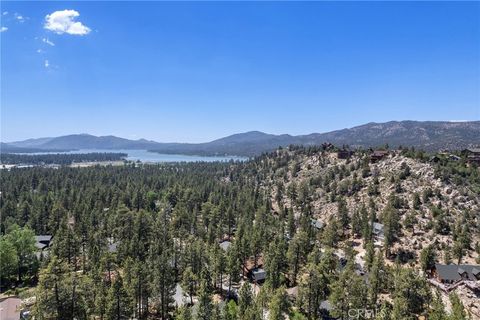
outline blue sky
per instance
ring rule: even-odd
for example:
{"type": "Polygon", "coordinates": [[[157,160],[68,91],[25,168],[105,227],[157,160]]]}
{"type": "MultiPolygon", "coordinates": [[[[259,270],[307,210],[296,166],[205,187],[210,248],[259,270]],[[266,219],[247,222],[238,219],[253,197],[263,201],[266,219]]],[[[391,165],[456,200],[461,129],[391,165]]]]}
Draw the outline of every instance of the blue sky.
{"type": "Polygon", "coordinates": [[[74,133],[111,134],[128,138],[145,138],[159,141],[201,142],[240,132],[259,130],[271,133],[302,134],[340,129],[374,121],[405,120],[480,120],[480,2],[215,2],[7,2],[1,1],[1,141],[7,141],[74,133]]]}

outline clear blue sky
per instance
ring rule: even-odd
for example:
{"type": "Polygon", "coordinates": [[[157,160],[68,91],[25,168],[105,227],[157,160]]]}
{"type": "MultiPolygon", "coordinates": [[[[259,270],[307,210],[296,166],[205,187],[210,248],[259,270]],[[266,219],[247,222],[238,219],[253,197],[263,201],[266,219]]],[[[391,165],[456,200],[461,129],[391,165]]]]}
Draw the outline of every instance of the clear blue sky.
{"type": "Polygon", "coordinates": [[[159,141],[197,142],[210,140],[234,133],[257,130],[273,133],[301,134],[334,130],[374,121],[405,120],[480,120],[480,2],[255,2],[243,3],[221,2],[6,2],[2,1],[1,16],[1,141],[77,133],[153,139],[159,141]]]}

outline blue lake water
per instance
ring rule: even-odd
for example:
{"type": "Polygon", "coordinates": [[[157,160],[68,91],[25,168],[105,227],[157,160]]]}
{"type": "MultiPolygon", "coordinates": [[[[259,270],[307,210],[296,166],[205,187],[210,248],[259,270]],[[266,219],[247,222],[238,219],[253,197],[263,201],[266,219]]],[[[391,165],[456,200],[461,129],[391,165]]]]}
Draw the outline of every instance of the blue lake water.
{"type": "Polygon", "coordinates": [[[64,154],[73,154],[96,153],[125,153],[128,155],[126,159],[132,161],[137,161],[153,163],[172,162],[226,162],[231,160],[238,161],[245,161],[249,158],[237,156],[198,156],[192,155],[170,154],[163,154],[152,152],[145,150],[127,150],[119,149],[121,150],[99,149],[82,149],[66,152],[51,152],[29,153],[32,154],[53,154],[57,153],[64,154]]]}

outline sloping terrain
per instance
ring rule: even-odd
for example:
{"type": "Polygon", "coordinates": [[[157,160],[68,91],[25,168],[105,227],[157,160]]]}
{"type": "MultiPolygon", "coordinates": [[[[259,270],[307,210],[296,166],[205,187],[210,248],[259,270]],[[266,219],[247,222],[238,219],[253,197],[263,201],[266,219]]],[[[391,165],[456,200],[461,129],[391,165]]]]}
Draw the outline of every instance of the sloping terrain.
{"type": "MultiPolygon", "coordinates": [[[[480,241],[480,197],[471,184],[454,183],[455,178],[451,177],[443,179],[438,168],[428,162],[424,162],[393,152],[378,163],[370,163],[368,154],[358,154],[347,160],[338,158],[336,153],[328,153],[308,155],[301,155],[284,150],[269,159],[273,168],[277,167],[265,184],[266,188],[270,190],[274,209],[281,210],[281,206],[293,207],[297,212],[300,208],[289,195],[294,189],[297,194],[307,193],[308,197],[308,204],[311,208],[315,217],[327,224],[330,217],[338,214],[338,199],[345,200],[350,216],[361,210],[362,206],[370,210],[374,209],[377,213],[377,220],[382,223],[382,214],[393,200],[396,204],[400,221],[397,239],[392,252],[409,253],[413,264],[417,264],[420,250],[431,244],[441,249],[450,250],[453,245],[453,233],[464,226],[464,219],[468,220],[471,226],[472,244],[461,261],[465,263],[474,263],[479,256],[472,245],[480,241]],[[274,162],[284,163],[279,169],[274,162]],[[281,193],[281,200],[276,199],[281,193]]],[[[444,256],[438,259],[443,262],[444,256]]]]}

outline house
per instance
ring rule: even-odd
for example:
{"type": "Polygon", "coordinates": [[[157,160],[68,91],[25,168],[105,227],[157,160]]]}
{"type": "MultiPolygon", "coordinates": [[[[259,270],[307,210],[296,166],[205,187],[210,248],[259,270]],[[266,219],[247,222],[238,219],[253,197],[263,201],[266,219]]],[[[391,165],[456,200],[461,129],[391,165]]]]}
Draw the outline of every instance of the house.
{"type": "Polygon", "coordinates": [[[471,155],[467,156],[467,163],[472,164],[480,165],[480,155],[471,155]]]}
{"type": "Polygon", "coordinates": [[[335,146],[331,143],[327,142],[324,143],[323,142],[321,146],[324,151],[328,151],[333,149],[334,147],[335,146]]]}
{"type": "Polygon", "coordinates": [[[299,290],[298,286],[294,286],[296,287],[287,288],[286,291],[287,295],[292,301],[293,303],[298,297],[299,290]]]}
{"type": "Polygon", "coordinates": [[[317,219],[311,219],[311,224],[315,229],[319,230],[324,229],[322,228],[326,225],[323,222],[317,219]]]}
{"type": "Polygon", "coordinates": [[[333,308],[331,304],[328,300],[325,300],[321,301],[319,309],[320,309],[320,315],[321,319],[328,320],[329,320],[340,319],[336,317],[333,317],[332,313],[331,315],[333,308]]]}
{"type": "Polygon", "coordinates": [[[458,156],[453,154],[449,154],[448,158],[450,159],[448,160],[455,161],[459,161],[462,159],[458,156]]]}
{"type": "Polygon", "coordinates": [[[116,253],[118,250],[117,245],[118,247],[118,243],[116,242],[112,243],[111,242],[108,246],[108,252],[111,253],[116,253]]]}
{"type": "Polygon", "coordinates": [[[474,281],[480,281],[480,265],[459,265],[451,264],[447,265],[441,264],[435,264],[433,274],[437,280],[441,283],[448,284],[453,284],[459,282],[463,280],[474,281]]]}
{"type": "Polygon", "coordinates": [[[441,160],[439,156],[435,155],[433,156],[428,160],[433,163],[437,163],[441,160]]]}
{"type": "Polygon", "coordinates": [[[374,222],[372,226],[372,231],[376,238],[377,237],[379,239],[383,239],[384,237],[384,225],[376,222],[374,222]]]}
{"type": "Polygon", "coordinates": [[[262,268],[254,268],[256,269],[252,269],[250,273],[251,280],[255,283],[261,283],[265,281],[266,277],[266,271],[262,268]]]}
{"type": "Polygon", "coordinates": [[[480,156],[480,148],[469,148],[462,150],[462,154],[469,156],[480,156]]]}
{"type": "Polygon", "coordinates": [[[229,247],[231,246],[231,242],[229,241],[224,241],[219,244],[222,250],[226,251],[224,252],[228,251],[229,247]]]}
{"type": "Polygon", "coordinates": [[[371,154],[370,159],[372,163],[379,161],[386,157],[389,153],[388,151],[380,150],[376,150],[371,154]]]}
{"type": "Polygon", "coordinates": [[[337,153],[338,160],[339,159],[346,159],[350,158],[353,154],[353,151],[347,150],[339,150],[337,153]]]}
{"type": "Polygon", "coordinates": [[[467,163],[471,164],[475,164],[480,165],[480,148],[469,148],[462,150],[462,154],[466,156],[466,159],[467,163]]]}
{"type": "Polygon", "coordinates": [[[110,253],[117,253],[119,244],[118,240],[117,242],[113,237],[108,237],[107,240],[107,251],[110,253]]]}
{"type": "Polygon", "coordinates": [[[52,236],[50,235],[38,235],[34,237],[36,242],[35,245],[39,251],[42,251],[50,246],[52,238],[52,236]]]}

